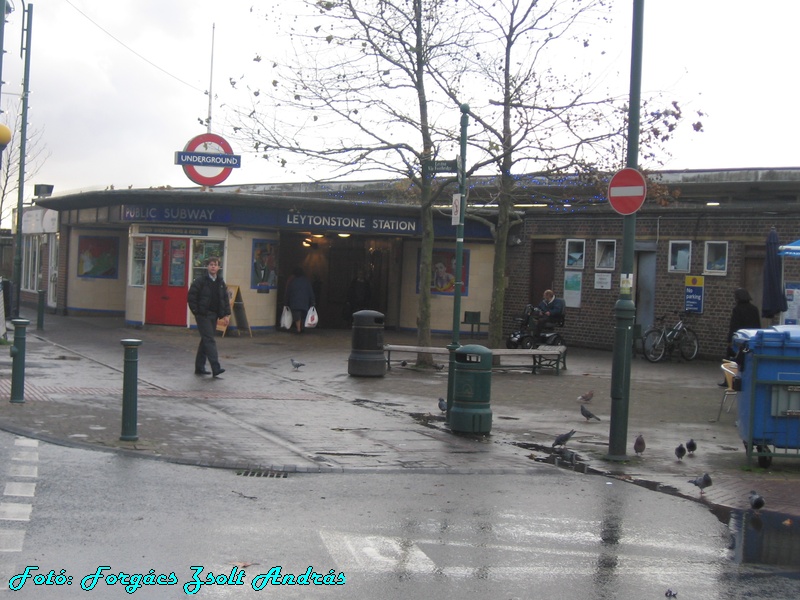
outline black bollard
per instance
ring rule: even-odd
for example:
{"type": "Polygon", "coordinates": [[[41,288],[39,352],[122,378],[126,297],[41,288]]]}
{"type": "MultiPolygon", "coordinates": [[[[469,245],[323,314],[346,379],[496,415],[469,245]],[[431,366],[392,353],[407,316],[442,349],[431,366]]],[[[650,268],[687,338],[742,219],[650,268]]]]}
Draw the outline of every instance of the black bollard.
{"type": "Polygon", "coordinates": [[[42,331],[44,328],[45,298],[46,290],[38,290],[37,322],[37,331],[42,331]]]}
{"type": "Polygon", "coordinates": [[[120,341],[124,347],[123,401],[122,406],[122,429],[120,441],[138,441],[137,426],[137,394],[138,372],[138,348],[143,341],[135,339],[124,339],[120,341]]]}

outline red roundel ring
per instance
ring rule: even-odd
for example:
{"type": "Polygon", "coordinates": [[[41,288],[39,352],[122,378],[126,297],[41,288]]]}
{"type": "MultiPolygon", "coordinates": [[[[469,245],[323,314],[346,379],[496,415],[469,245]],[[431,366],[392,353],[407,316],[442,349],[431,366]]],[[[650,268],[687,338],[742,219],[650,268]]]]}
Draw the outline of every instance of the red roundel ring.
{"type": "MultiPolygon", "coordinates": [[[[232,167],[222,167],[218,168],[210,167],[199,167],[206,171],[219,171],[215,174],[210,176],[200,173],[198,167],[191,165],[183,165],[183,169],[188,178],[199,185],[213,186],[223,182],[232,172],[232,167]]],[[[186,145],[184,151],[189,152],[203,152],[208,149],[201,146],[214,145],[220,148],[224,154],[233,154],[233,150],[229,143],[219,135],[211,133],[205,133],[192,138],[186,145]]]]}

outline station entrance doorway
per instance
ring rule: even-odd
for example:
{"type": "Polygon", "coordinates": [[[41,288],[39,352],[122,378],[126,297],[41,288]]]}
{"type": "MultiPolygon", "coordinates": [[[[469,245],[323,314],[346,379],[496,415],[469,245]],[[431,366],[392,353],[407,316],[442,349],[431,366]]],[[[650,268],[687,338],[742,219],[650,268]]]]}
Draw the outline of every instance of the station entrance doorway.
{"type": "Polygon", "coordinates": [[[280,315],[285,297],[286,283],[295,267],[300,267],[311,281],[316,296],[316,306],[320,319],[320,328],[349,328],[351,324],[351,308],[348,302],[348,294],[351,285],[359,271],[363,272],[369,292],[368,309],[379,311],[385,315],[387,324],[399,318],[400,257],[402,250],[402,239],[390,237],[371,237],[356,235],[342,237],[334,233],[314,236],[306,233],[281,232],[278,291],[278,310],[280,315]]]}

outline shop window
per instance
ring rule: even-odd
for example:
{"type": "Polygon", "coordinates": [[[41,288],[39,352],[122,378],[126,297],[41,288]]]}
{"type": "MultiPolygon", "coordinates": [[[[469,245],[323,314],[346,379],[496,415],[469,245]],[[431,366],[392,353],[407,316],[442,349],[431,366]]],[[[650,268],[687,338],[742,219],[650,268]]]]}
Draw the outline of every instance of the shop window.
{"type": "Polygon", "coordinates": [[[596,245],[596,253],[595,257],[596,261],[595,268],[598,270],[612,270],[615,268],[616,254],[616,240],[597,240],[596,245]]]}
{"type": "Polygon", "coordinates": [[[202,276],[207,272],[206,265],[206,260],[210,257],[215,256],[219,258],[221,267],[219,273],[223,273],[224,259],[224,250],[225,242],[220,240],[193,239],[192,244],[192,279],[202,276]]]}
{"type": "Polygon", "coordinates": [[[669,252],[669,264],[668,268],[669,272],[689,272],[691,263],[691,241],[670,241],[669,252]]]}
{"type": "Polygon", "coordinates": [[[727,271],[728,242],[710,242],[705,242],[704,274],[713,275],[725,275],[727,271]]]}
{"type": "Polygon", "coordinates": [[[570,269],[584,269],[585,245],[585,240],[573,239],[568,239],[566,243],[565,262],[565,268],[570,269]]]}
{"type": "Polygon", "coordinates": [[[129,285],[135,287],[140,287],[144,286],[145,282],[146,252],[146,238],[142,237],[134,237],[132,240],[130,275],[129,285]]]}

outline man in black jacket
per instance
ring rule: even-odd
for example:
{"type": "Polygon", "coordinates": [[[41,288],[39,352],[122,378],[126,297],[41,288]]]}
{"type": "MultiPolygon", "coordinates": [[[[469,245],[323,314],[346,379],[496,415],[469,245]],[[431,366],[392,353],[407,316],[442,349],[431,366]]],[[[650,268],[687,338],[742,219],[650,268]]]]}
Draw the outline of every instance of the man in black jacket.
{"type": "Polygon", "coordinates": [[[212,374],[216,378],[225,371],[219,364],[218,353],[215,339],[217,322],[220,318],[227,326],[231,312],[227,287],[222,277],[217,275],[220,267],[218,257],[210,257],[207,261],[207,274],[195,279],[189,289],[187,301],[190,309],[195,318],[201,338],[198,348],[195,361],[195,374],[200,375],[212,374]],[[211,372],[207,371],[205,367],[206,360],[211,365],[211,372]]]}

